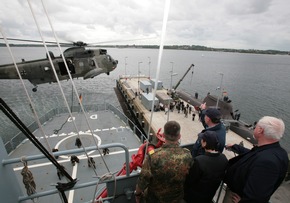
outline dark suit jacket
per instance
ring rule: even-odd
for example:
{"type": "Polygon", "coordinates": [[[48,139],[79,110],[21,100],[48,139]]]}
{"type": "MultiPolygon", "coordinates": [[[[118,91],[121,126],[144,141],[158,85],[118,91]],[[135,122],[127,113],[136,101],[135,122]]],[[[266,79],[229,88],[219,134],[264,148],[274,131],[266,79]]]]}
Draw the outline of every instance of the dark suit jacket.
{"type": "Polygon", "coordinates": [[[226,183],[230,190],[238,194],[242,198],[240,203],[250,202],[261,203],[268,203],[271,196],[280,185],[285,177],[287,171],[288,163],[289,162],[287,152],[280,146],[279,142],[259,147],[255,147],[251,150],[243,154],[233,158],[229,160],[229,163],[224,181],[226,183]]]}

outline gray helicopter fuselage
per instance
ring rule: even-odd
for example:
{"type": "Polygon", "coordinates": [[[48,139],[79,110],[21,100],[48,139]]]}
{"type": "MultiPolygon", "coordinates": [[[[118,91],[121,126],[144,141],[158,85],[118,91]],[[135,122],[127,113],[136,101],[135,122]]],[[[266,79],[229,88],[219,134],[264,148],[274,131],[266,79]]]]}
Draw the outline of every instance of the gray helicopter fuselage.
{"type": "MultiPolygon", "coordinates": [[[[105,73],[110,74],[108,73],[116,68],[118,61],[113,60],[110,56],[106,54],[106,50],[99,49],[93,50],[87,50],[83,47],[75,47],[66,49],[63,54],[65,58],[68,69],[71,74],[72,78],[77,78],[82,77],[85,79],[92,78],[100,74],[105,73]]],[[[27,79],[34,85],[46,83],[57,82],[52,66],[50,62],[47,58],[43,59],[28,61],[23,61],[17,64],[18,69],[22,79],[27,79]]],[[[50,57],[54,67],[56,73],[59,80],[65,80],[69,79],[68,72],[62,57],[56,57],[50,52],[50,57]]],[[[14,64],[8,64],[6,65],[0,65],[0,79],[19,79],[19,76],[15,67],[14,64]]]]}

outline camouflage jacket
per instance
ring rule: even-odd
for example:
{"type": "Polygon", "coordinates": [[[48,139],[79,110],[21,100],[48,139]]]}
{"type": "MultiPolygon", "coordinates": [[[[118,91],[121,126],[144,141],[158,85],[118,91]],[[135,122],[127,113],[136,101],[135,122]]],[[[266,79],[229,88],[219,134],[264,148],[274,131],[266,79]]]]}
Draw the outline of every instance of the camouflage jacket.
{"type": "Polygon", "coordinates": [[[183,198],[183,187],[186,176],[192,163],[192,157],[189,150],[181,148],[178,144],[165,144],[160,148],[156,149],[154,153],[147,156],[145,160],[137,183],[140,189],[144,190],[144,197],[146,203],[171,203],[180,202],[183,198]]]}

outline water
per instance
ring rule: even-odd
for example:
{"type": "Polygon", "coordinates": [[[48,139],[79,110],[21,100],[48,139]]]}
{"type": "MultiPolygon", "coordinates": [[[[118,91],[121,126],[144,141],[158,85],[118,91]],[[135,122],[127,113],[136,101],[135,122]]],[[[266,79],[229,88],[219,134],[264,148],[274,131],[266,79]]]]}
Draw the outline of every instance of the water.
{"type": "MultiPolygon", "coordinates": [[[[188,73],[178,88],[192,94],[198,92],[201,98],[205,97],[208,92],[215,95],[220,93],[220,90],[215,90],[221,85],[223,89],[227,91],[230,99],[233,101],[234,110],[239,109],[242,120],[248,123],[252,123],[265,115],[275,116],[283,119],[286,125],[286,131],[281,143],[285,149],[290,153],[290,107],[287,102],[290,101],[290,83],[288,77],[290,70],[290,56],[276,55],[243,54],[237,53],[215,52],[209,52],[178,50],[164,50],[162,57],[160,73],[160,78],[165,88],[169,88],[171,80],[170,73],[173,67],[173,72],[179,74],[172,77],[172,84],[175,85],[191,64],[195,65],[194,69],[188,73]]],[[[75,80],[78,91],[89,96],[83,97],[84,101],[89,100],[99,101],[105,100],[118,106],[118,102],[113,89],[115,86],[115,80],[121,75],[136,75],[138,72],[138,65],[141,74],[150,75],[153,79],[156,75],[157,63],[159,50],[145,49],[119,49],[109,48],[107,53],[119,61],[118,68],[108,76],[104,74],[93,79],[85,80],[81,79],[75,80]],[[125,57],[127,65],[125,67],[125,57]],[[149,67],[149,59],[151,63],[149,67]]],[[[16,80],[0,80],[0,96],[6,100],[20,115],[30,115],[30,110],[24,107],[26,98],[22,91],[20,82],[16,80]]],[[[63,103],[57,84],[45,84],[39,86],[37,93],[30,92],[36,104],[39,111],[44,112],[59,103],[63,103]]],[[[14,47],[13,52],[18,62],[24,57],[26,60],[46,57],[44,48],[24,48],[14,47]]],[[[0,64],[8,63],[12,62],[6,48],[0,48],[1,53],[0,58],[0,64]]],[[[62,85],[69,101],[71,101],[71,84],[67,81],[62,81],[62,85]]],[[[11,132],[12,125],[5,121],[0,124],[1,131],[4,132],[1,136],[7,132],[11,132]]],[[[32,88],[32,86],[28,81],[24,82],[30,91],[32,88]]],[[[56,48],[51,48],[55,55],[58,55],[56,48]]],[[[28,123],[34,119],[31,115],[28,120],[25,116],[28,123]]],[[[1,113],[1,120],[4,115],[1,113]]]]}

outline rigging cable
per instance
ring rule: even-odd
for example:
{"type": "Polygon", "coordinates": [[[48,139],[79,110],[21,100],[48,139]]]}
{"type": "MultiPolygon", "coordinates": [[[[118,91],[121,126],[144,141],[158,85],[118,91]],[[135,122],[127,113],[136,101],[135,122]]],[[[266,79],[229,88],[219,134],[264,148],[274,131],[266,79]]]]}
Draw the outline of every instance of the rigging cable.
{"type": "Polygon", "coordinates": [[[30,104],[31,109],[34,116],[34,118],[37,123],[42,135],[43,135],[46,144],[49,151],[52,151],[48,141],[44,132],[43,128],[41,124],[38,116],[35,109],[35,106],[31,99],[23,81],[22,76],[20,73],[20,72],[13,54],[12,53],[10,46],[5,35],[0,26],[0,32],[2,33],[4,41],[5,41],[6,46],[8,49],[10,55],[13,61],[14,65],[14,66],[20,79],[21,83],[23,87],[27,97],[30,104]]]}
{"type": "MultiPolygon", "coordinates": [[[[160,70],[162,57],[163,53],[164,43],[165,39],[166,29],[168,18],[170,7],[170,0],[166,0],[164,11],[163,20],[162,30],[161,39],[159,50],[158,61],[156,73],[156,80],[154,89],[153,94],[153,98],[155,98],[156,94],[157,87],[158,83],[157,82],[159,79],[160,70]]],[[[154,106],[154,102],[152,102],[151,113],[149,125],[148,124],[147,139],[151,140],[150,139],[150,129],[152,122],[153,118],[154,106]]],[[[149,142],[147,142],[145,152],[147,151],[148,146],[149,142]]],[[[145,160],[144,158],[143,162],[145,160]]]]}
{"type": "Polygon", "coordinates": [[[190,82],[190,87],[192,84],[192,83],[194,72],[194,65],[193,68],[190,82]]]}
{"type": "MultiPolygon", "coordinates": [[[[58,133],[69,120],[70,116],[68,116],[68,117],[65,121],[60,127],[60,128],[56,129],[55,128],[53,132],[54,134],[58,134],[58,133]]],[[[73,111],[73,90],[72,92],[71,105],[70,109],[71,107],[71,111],[73,111]]]]}

